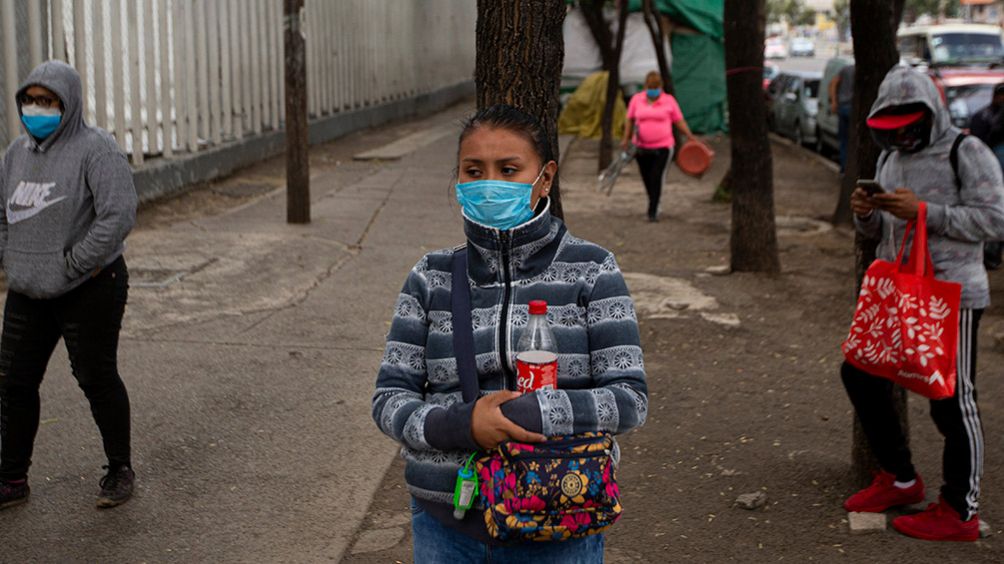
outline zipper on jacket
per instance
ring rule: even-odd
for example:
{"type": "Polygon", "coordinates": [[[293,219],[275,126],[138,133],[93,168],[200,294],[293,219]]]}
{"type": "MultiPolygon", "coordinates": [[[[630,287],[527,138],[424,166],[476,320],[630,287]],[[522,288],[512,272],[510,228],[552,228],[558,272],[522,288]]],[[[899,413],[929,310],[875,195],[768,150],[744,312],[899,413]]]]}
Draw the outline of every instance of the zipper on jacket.
{"type": "Polygon", "coordinates": [[[500,319],[498,332],[499,336],[499,355],[501,367],[503,374],[504,389],[510,389],[511,371],[509,366],[508,351],[508,340],[509,330],[508,326],[509,316],[509,304],[511,296],[511,276],[509,264],[510,260],[510,234],[505,231],[500,231],[500,240],[501,260],[503,279],[503,297],[500,310],[500,319]]]}

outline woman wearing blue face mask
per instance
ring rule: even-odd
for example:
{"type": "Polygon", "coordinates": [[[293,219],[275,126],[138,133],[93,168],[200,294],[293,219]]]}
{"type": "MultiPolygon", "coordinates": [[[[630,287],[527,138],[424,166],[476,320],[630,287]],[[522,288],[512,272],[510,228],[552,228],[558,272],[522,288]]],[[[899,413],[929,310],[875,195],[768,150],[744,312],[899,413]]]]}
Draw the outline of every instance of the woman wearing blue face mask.
{"type": "Polygon", "coordinates": [[[622,141],[622,148],[626,149],[632,140],[637,148],[636,158],[649,199],[648,216],[649,221],[657,221],[661,194],[668,162],[671,160],[675,145],[674,127],[689,140],[694,138],[674,97],[662,91],[662,79],[658,72],[652,71],[646,76],[645,89],[632,97],[627,108],[627,121],[622,141]]]}
{"type": "Polygon", "coordinates": [[[103,509],[127,502],[133,490],[134,475],[131,467],[129,398],[117,368],[118,337],[127,297],[128,274],[123,257],[124,240],[135,222],[137,199],[129,163],[111,135],[84,122],[80,77],[73,68],[59,61],[48,61],[35,68],[14,96],[25,132],[9,145],[0,166],[0,262],[6,274],[7,289],[0,349],[0,509],[26,502],[29,496],[28,474],[40,415],[39,388],[50,357],[61,338],[67,350],[74,376],[86,396],[101,435],[108,472],[100,481],[96,505],[103,509]]]}
{"type": "Polygon", "coordinates": [[[565,541],[501,544],[489,537],[482,512],[475,507],[456,520],[452,503],[458,470],[473,452],[493,448],[503,441],[538,442],[546,438],[590,431],[624,432],[643,424],[647,410],[647,390],[634,305],[611,252],[570,235],[562,221],[550,215],[548,194],[557,172],[544,130],[534,118],[514,107],[499,105],[479,111],[466,124],[460,136],[456,192],[464,216],[475,357],[482,396],[476,401],[464,402],[452,338],[451,289],[453,248],[429,253],[412,269],[398,298],[373,399],[373,417],[382,431],[402,444],[407,467],[405,478],[412,495],[414,558],[417,562],[603,562],[603,535],[565,541]],[[558,348],[557,389],[517,394],[514,347],[528,323],[530,300],[545,300],[558,348]]]}

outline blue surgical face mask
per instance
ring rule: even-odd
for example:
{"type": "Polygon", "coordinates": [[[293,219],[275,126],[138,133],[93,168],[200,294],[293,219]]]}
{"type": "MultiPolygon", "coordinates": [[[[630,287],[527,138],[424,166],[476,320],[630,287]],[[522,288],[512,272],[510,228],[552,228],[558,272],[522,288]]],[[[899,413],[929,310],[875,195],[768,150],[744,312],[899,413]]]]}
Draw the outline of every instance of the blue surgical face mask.
{"type": "Polygon", "coordinates": [[[646,93],[649,99],[657,99],[660,95],[662,91],[662,90],[658,88],[653,88],[655,89],[649,88],[651,89],[646,89],[646,93]]]}
{"type": "Polygon", "coordinates": [[[534,216],[531,201],[533,187],[543,174],[543,168],[532,183],[522,183],[499,180],[479,180],[456,184],[456,193],[465,215],[475,222],[501,230],[508,230],[526,222],[534,216]]]}
{"type": "Polygon", "coordinates": [[[21,120],[29,134],[38,139],[45,139],[57,129],[61,121],[61,111],[57,108],[44,108],[34,105],[27,105],[21,107],[22,113],[21,120]]]}

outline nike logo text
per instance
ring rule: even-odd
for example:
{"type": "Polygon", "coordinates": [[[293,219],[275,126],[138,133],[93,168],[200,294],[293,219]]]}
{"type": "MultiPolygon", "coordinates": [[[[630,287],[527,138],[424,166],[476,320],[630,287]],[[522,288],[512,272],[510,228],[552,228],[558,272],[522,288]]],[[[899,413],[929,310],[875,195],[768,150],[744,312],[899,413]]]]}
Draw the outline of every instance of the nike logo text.
{"type": "Polygon", "coordinates": [[[49,200],[47,199],[56,183],[52,182],[46,183],[40,183],[21,181],[16,188],[7,203],[7,224],[13,224],[33,217],[48,207],[65,199],[66,195],[49,200]]]}

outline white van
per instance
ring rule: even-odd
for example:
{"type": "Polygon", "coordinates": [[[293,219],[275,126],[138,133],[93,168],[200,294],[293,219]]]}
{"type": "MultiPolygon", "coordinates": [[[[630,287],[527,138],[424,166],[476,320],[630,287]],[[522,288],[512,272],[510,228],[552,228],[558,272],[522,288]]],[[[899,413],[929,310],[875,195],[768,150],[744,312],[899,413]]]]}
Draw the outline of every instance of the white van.
{"type": "Polygon", "coordinates": [[[958,65],[999,63],[1004,62],[1004,41],[1001,27],[993,25],[973,24],[941,24],[937,25],[912,26],[902,29],[897,33],[897,46],[903,62],[912,65],[930,64],[937,65],[958,65]]]}

